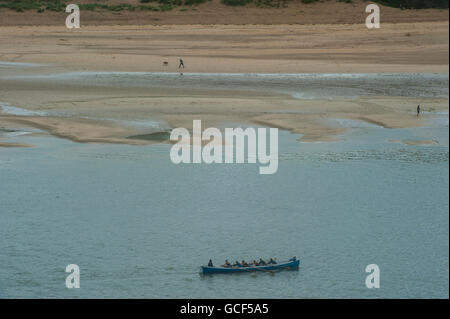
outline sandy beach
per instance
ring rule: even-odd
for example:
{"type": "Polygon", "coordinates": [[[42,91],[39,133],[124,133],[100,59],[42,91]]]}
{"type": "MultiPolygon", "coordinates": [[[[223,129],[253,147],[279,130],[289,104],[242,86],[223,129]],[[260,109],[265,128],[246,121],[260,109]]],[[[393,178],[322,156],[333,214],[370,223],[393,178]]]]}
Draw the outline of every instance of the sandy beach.
{"type": "Polygon", "coordinates": [[[408,98],[404,96],[358,96],[358,98],[331,100],[327,98],[303,99],[279,92],[214,88],[193,88],[162,87],[124,85],[87,85],[45,80],[45,76],[87,72],[158,72],[178,74],[178,58],[183,57],[186,67],[183,73],[257,73],[262,74],[309,73],[342,74],[401,73],[448,74],[448,19],[444,21],[419,21],[408,23],[383,23],[381,29],[369,30],[362,24],[280,25],[168,25],[84,26],[78,30],[69,30],[62,26],[8,26],[0,28],[0,74],[0,102],[29,110],[47,110],[69,112],[71,116],[22,116],[0,113],[0,127],[35,127],[54,135],[80,142],[123,143],[141,145],[155,142],[150,140],[129,138],[130,136],[145,135],[156,130],[124,124],[119,120],[150,120],[164,122],[165,130],[176,127],[191,128],[193,119],[201,119],[205,126],[222,126],[227,123],[274,126],[304,135],[300,141],[334,141],[349,128],[334,125],[326,119],[344,118],[362,121],[389,128],[425,126],[432,117],[429,113],[418,118],[415,114],[417,104],[423,104],[426,112],[448,112],[448,98],[408,98]]]}
{"type": "Polygon", "coordinates": [[[277,25],[194,25],[184,26],[176,25],[154,26],[86,26],[74,31],[63,26],[23,26],[1,27],[0,61],[44,63],[64,70],[93,71],[123,71],[178,72],[178,58],[183,56],[187,72],[268,73],[368,73],[379,72],[448,73],[448,34],[449,20],[436,22],[384,23],[380,29],[370,30],[363,24],[277,25]]]}

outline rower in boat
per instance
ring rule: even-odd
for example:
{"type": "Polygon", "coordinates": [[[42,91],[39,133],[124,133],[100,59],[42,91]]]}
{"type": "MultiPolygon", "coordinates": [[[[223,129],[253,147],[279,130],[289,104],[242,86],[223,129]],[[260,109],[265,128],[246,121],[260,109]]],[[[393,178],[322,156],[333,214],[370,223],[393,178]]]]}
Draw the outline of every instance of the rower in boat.
{"type": "Polygon", "coordinates": [[[242,267],[249,267],[249,264],[244,260],[243,259],[241,263],[242,267]]]}
{"type": "Polygon", "coordinates": [[[260,259],[258,265],[260,266],[264,266],[268,264],[261,258],[260,259]]]}
{"type": "Polygon", "coordinates": [[[296,261],[296,256],[295,256],[288,261],[296,261]]]}
{"type": "Polygon", "coordinates": [[[234,264],[233,263],[233,267],[242,267],[242,265],[236,260],[234,264]]]}
{"type": "Polygon", "coordinates": [[[221,266],[224,267],[231,267],[231,263],[227,260],[225,260],[225,263],[221,266]]]}
{"type": "Polygon", "coordinates": [[[258,266],[258,262],[256,260],[252,260],[254,261],[249,264],[251,265],[258,266]]]}
{"type": "Polygon", "coordinates": [[[212,260],[210,259],[208,263],[208,267],[214,267],[213,264],[212,260]]]}
{"type": "Polygon", "coordinates": [[[268,263],[269,264],[277,264],[277,262],[272,258],[271,257],[268,263]]]}

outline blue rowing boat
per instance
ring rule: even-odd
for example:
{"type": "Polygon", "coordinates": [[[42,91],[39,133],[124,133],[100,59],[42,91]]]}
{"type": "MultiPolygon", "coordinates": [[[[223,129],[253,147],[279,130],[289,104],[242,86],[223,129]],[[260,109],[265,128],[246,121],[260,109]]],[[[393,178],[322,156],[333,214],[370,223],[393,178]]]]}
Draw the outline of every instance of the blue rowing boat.
{"type": "Polygon", "coordinates": [[[272,272],[282,270],[298,270],[300,261],[298,259],[296,260],[262,266],[237,267],[216,267],[202,266],[202,274],[225,273],[231,273],[254,272],[258,271],[265,272],[272,272]]]}

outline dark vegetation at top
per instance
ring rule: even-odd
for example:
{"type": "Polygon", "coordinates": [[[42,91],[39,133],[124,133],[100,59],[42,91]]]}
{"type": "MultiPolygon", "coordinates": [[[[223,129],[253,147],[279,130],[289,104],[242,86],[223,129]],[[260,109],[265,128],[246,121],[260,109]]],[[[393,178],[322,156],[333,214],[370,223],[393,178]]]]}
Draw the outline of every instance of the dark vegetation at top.
{"type": "Polygon", "coordinates": [[[447,9],[449,6],[449,0],[373,0],[373,2],[379,3],[383,5],[399,8],[408,9],[421,9],[434,8],[447,9]]]}
{"type": "MultiPolygon", "coordinates": [[[[425,9],[429,8],[446,9],[449,7],[449,0],[370,0],[373,2],[381,4],[387,6],[405,9],[425,9]]],[[[319,2],[319,0],[301,0],[302,3],[308,3],[319,2]]],[[[340,2],[352,3],[352,0],[336,0],[340,2]]]]}
{"type": "MultiPolygon", "coordinates": [[[[179,6],[195,6],[211,0],[140,0],[141,4],[135,5],[125,3],[119,4],[107,4],[107,1],[101,3],[95,0],[91,3],[79,4],[80,10],[88,10],[92,11],[96,10],[119,11],[127,10],[128,11],[167,11],[179,6]]],[[[0,0],[0,8],[6,8],[20,12],[27,10],[35,10],[40,13],[46,11],[55,11],[60,12],[65,10],[66,5],[75,1],[65,2],[62,0],[0,0]]],[[[417,9],[436,8],[447,9],[449,6],[449,0],[374,0],[372,1],[383,5],[405,9],[417,9]]],[[[223,4],[231,6],[245,6],[253,3],[256,7],[268,8],[287,8],[289,0],[220,0],[223,4]]],[[[299,0],[305,4],[317,2],[320,0],[299,0]]],[[[354,0],[335,0],[338,2],[352,3],[354,0]]]]}

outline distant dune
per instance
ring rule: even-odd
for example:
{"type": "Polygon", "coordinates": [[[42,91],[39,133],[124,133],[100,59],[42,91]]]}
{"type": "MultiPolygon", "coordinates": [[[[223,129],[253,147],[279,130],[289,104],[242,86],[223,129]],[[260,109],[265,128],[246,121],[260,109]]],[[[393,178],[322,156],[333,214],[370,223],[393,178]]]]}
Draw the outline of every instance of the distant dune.
{"type": "MultiPolygon", "coordinates": [[[[82,25],[150,25],[231,24],[235,25],[248,24],[354,24],[363,23],[366,17],[365,8],[369,2],[360,0],[341,1],[337,0],[323,0],[310,3],[304,3],[300,0],[256,0],[244,6],[235,6],[225,5],[219,0],[207,0],[201,4],[189,6],[178,4],[185,3],[180,0],[173,0],[174,5],[162,5],[155,0],[143,3],[139,0],[78,0],[76,1],[62,1],[67,3],[88,4],[95,4],[96,8],[90,7],[82,10],[81,19],[82,25]],[[117,6],[109,9],[100,8],[99,5],[117,6]],[[144,11],[138,6],[148,6],[144,11]],[[124,8],[119,8],[119,4],[124,4],[124,8]],[[151,6],[157,11],[149,10],[151,6]]],[[[67,13],[52,11],[43,7],[39,10],[35,9],[27,9],[24,6],[23,13],[6,8],[0,8],[0,26],[43,25],[60,25],[64,23],[67,13]]],[[[381,22],[401,22],[448,21],[449,17],[448,9],[423,9],[419,10],[392,8],[394,7],[381,6],[381,22]]],[[[0,5],[8,3],[12,0],[0,0],[0,5]]]]}

